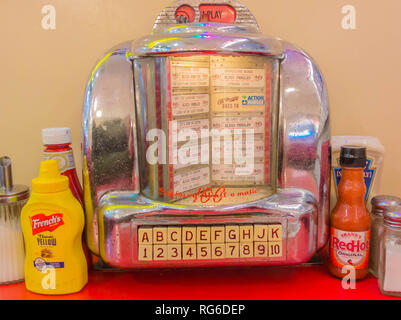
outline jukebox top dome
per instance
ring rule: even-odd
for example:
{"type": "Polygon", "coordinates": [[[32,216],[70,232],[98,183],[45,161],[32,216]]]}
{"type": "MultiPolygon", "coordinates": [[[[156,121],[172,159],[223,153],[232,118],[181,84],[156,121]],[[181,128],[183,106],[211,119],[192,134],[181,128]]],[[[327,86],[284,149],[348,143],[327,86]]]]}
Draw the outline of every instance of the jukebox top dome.
{"type": "Polygon", "coordinates": [[[164,53],[194,52],[199,51],[212,51],[254,53],[269,55],[280,55],[283,51],[281,44],[276,40],[268,38],[256,33],[251,33],[249,29],[233,25],[221,24],[199,23],[201,24],[186,25],[172,28],[163,32],[153,34],[149,36],[133,42],[132,49],[133,56],[148,55],[164,53]]]}
{"type": "Polygon", "coordinates": [[[277,55],[282,54],[283,50],[279,41],[261,35],[256,19],[248,9],[236,0],[216,1],[180,0],[175,2],[161,12],[155,23],[153,34],[133,42],[131,49],[133,56],[158,54],[159,53],[172,53],[185,52],[208,51],[255,53],[270,55],[277,55]]]}

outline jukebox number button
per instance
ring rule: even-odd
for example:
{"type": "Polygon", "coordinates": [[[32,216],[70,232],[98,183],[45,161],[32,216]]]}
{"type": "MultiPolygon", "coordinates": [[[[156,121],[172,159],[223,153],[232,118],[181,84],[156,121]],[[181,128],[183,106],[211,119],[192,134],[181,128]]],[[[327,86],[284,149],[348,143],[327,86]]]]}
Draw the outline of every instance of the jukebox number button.
{"type": "Polygon", "coordinates": [[[167,247],[168,255],[168,260],[180,260],[182,259],[181,246],[179,245],[173,245],[169,244],[167,247]]]}
{"type": "Polygon", "coordinates": [[[153,259],[153,246],[151,245],[139,245],[138,255],[138,259],[141,261],[152,261],[153,259]]]}
{"type": "Polygon", "coordinates": [[[211,245],[209,244],[198,244],[197,247],[197,258],[201,260],[206,259],[211,259],[211,245]]]}
{"type": "Polygon", "coordinates": [[[226,243],[226,258],[239,258],[239,243],[226,243]]]}
{"type": "Polygon", "coordinates": [[[255,251],[254,253],[255,257],[268,257],[268,243],[266,242],[256,242],[254,243],[255,247],[255,251]]]}
{"type": "Polygon", "coordinates": [[[269,249],[268,256],[271,257],[281,257],[282,255],[282,243],[277,241],[278,242],[270,242],[269,245],[269,249]]]}
{"type": "Polygon", "coordinates": [[[212,259],[224,259],[225,257],[225,245],[223,244],[212,244],[212,259]]]}
{"type": "Polygon", "coordinates": [[[154,256],[154,260],[158,261],[159,260],[167,260],[168,254],[167,249],[167,245],[154,245],[153,252],[154,256]]]}
{"type": "Polygon", "coordinates": [[[243,242],[245,243],[240,243],[240,257],[242,258],[246,258],[253,257],[253,243],[251,242],[243,242]]]}
{"type": "Polygon", "coordinates": [[[183,247],[183,259],[186,260],[196,260],[197,258],[197,249],[196,244],[184,244],[183,247]]]}

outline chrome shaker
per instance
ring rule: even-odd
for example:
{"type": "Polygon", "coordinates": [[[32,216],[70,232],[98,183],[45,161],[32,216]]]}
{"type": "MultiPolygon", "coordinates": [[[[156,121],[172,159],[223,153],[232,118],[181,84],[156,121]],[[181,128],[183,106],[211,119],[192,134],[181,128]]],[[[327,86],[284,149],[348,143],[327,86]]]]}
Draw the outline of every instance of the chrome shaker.
{"type": "Polygon", "coordinates": [[[24,263],[25,253],[23,237],[20,220],[20,216],[22,208],[29,198],[29,187],[22,185],[13,185],[11,162],[10,157],[0,157],[0,284],[6,284],[24,280],[24,263]]]}

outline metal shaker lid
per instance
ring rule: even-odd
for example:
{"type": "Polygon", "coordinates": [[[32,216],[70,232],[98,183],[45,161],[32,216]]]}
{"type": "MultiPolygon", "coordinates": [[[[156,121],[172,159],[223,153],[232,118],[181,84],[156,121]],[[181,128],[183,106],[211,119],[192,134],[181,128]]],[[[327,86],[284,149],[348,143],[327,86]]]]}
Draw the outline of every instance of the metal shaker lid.
{"type": "Polygon", "coordinates": [[[372,213],[378,215],[382,216],[385,211],[390,207],[399,206],[401,205],[401,198],[395,196],[385,195],[380,195],[373,197],[371,201],[372,207],[372,213]]]}
{"type": "Polygon", "coordinates": [[[401,206],[399,205],[397,206],[389,207],[385,213],[384,211],[384,220],[385,224],[390,226],[393,227],[401,228],[401,206]]]}
{"type": "Polygon", "coordinates": [[[13,185],[12,174],[11,159],[5,155],[4,157],[0,157],[0,204],[7,203],[11,203],[27,199],[29,196],[29,187],[22,185],[13,185]]]}

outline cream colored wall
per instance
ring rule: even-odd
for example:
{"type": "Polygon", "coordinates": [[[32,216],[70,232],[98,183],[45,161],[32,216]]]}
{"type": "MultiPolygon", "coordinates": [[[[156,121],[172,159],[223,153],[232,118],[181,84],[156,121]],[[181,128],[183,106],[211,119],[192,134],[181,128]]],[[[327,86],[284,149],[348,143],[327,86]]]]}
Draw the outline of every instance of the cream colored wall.
{"type": "MultiPolygon", "coordinates": [[[[80,171],[80,140],[81,112],[84,90],[89,73],[99,56],[109,48],[120,42],[149,34],[155,17],[170,1],[162,0],[0,0],[1,55],[0,64],[0,155],[10,155],[14,165],[14,180],[19,183],[28,184],[37,173],[41,156],[41,129],[46,127],[67,126],[72,128],[77,164],[80,171]],[[53,4],[56,9],[56,30],[46,31],[41,28],[42,5],[53,4]]],[[[264,33],[285,39],[302,47],[318,62],[326,79],[330,100],[333,135],[370,135],[379,137],[386,149],[385,167],[382,185],[382,192],[401,196],[401,123],[401,18],[401,1],[397,0],[332,0],[328,1],[316,0],[242,0],[256,16],[264,33]],[[341,26],[342,15],[341,8],[348,3],[356,7],[357,30],[343,30],[341,26]]]]}

